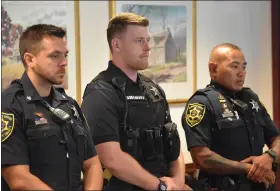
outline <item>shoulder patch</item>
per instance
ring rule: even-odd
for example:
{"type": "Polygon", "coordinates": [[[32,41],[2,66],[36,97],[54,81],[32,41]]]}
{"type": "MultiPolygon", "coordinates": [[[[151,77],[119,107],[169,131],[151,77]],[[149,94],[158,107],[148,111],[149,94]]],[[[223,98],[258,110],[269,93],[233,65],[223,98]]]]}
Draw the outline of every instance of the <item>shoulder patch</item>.
{"type": "Polygon", "coordinates": [[[203,118],[205,113],[206,107],[205,105],[197,103],[191,103],[190,105],[189,103],[186,112],[186,120],[187,124],[191,127],[195,127],[194,126],[199,124],[203,118]]]}
{"type": "Polygon", "coordinates": [[[7,113],[1,112],[1,142],[3,142],[12,134],[14,127],[14,120],[15,122],[14,114],[12,113],[7,113]]]}

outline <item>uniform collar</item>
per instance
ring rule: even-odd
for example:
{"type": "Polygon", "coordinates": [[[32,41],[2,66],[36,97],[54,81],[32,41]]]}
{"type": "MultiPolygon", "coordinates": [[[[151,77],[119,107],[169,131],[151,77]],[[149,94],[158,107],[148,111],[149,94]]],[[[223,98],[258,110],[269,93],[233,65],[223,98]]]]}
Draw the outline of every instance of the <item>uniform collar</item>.
{"type": "Polygon", "coordinates": [[[125,78],[126,79],[126,83],[130,85],[138,85],[139,81],[139,73],[137,76],[137,81],[135,82],[130,79],[127,75],[110,60],[108,64],[108,66],[107,70],[112,78],[117,77],[115,76],[120,76],[125,78]]]}
{"type": "MultiPolygon", "coordinates": [[[[28,76],[26,72],[23,73],[21,80],[24,92],[25,97],[27,102],[29,102],[43,100],[43,97],[40,96],[33,84],[28,76]]],[[[52,87],[52,97],[55,102],[53,103],[54,105],[54,107],[60,103],[60,102],[64,100],[68,100],[68,98],[57,90],[55,87],[52,87]]]]}
{"type": "Polygon", "coordinates": [[[238,92],[234,92],[225,87],[217,82],[213,80],[211,80],[210,85],[211,86],[212,86],[219,92],[226,95],[227,96],[232,97],[230,98],[235,98],[239,96],[242,91],[242,90],[238,92]]]}

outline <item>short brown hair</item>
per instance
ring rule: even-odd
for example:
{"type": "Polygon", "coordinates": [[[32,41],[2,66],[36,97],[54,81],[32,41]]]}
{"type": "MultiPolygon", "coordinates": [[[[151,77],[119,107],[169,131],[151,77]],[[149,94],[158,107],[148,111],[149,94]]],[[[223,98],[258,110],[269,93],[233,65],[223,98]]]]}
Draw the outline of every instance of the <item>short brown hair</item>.
{"type": "Polygon", "coordinates": [[[121,33],[126,29],[128,25],[136,25],[145,27],[149,26],[149,20],[146,18],[141,16],[134,13],[125,12],[117,15],[111,19],[108,25],[107,32],[107,40],[111,51],[112,51],[111,42],[113,38],[114,38],[116,34],[120,34],[121,33]]]}
{"type": "Polygon", "coordinates": [[[29,52],[36,55],[40,50],[40,46],[42,41],[44,37],[49,36],[53,36],[57,37],[62,38],[66,35],[66,31],[63,28],[48,24],[38,24],[30,26],[22,33],[20,37],[19,44],[19,48],[21,59],[25,67],[26,65],[24,58],[24,54],[28,52],[29,52]]]}

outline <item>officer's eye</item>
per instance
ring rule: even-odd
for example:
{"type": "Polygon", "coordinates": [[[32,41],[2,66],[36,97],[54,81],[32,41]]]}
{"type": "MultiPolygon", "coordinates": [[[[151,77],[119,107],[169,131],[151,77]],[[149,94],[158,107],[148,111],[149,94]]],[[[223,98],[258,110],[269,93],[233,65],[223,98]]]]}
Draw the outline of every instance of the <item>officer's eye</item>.
{"type": "Polygon", "coordinates": [[[233,64],[232,66],[231,64],[231,68],[236,69],[238,68],[238,65],[237,64],[233,64]]]}
{"type": "Polygon", "coordinates": [[[137,39],[136,42],[139,43],[143,43],[144,40],[142,39],[137,39]]]}
{"type": "Polygon", "coordinates": [[[52,59],[54,59],[58,58],[58,55],[54,54],[55,55],[50,55],[51,60],[52,59]]]}

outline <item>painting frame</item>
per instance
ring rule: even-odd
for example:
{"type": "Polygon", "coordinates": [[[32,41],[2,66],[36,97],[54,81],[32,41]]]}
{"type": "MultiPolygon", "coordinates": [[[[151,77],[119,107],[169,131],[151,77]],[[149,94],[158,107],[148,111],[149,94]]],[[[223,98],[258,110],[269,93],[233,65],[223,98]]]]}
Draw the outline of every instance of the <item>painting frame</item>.
{"type": "MultiPolygon", "coordinates": [[[[191,17],[192,27],[191,31],[192,35],[192,43],[191,41],[192,47],[192,52],[191,57],[192,63],[191,61],[192,67],[192,73],[191,71],[192,77],[192,91],[187,97],[181,98],[171,97],[173,98],[168,98],[168,91],[164,88],[163,88],[167,97],[168,102],[170,105],[177,104],[183,104],[187,102],[189,96],[190,97],[197,89],[197,41],[196,36],[197,32],[196,23],[197,18],[196,7],[196,1],[192,0],[194,1],[191,1],[191,10],[192,10],[191,14],[192,18],[191,17]]],[[[118,6],[116,4],[120,2],[121,1],[111,0],[108,2],[109,6],[109,19],[113,18],[117,13],[116,7],[118,6]]],[[[125,1],[126,4],[130,4],[128,3],[133,1],[125,1]]],[[[154,5],[158,5],[160,4],[156,4],[156,0],[154,5]]],[[[111,55],[110,53],[110,57],[111,59],[111,55]]]]}
{"type": "MultiPolygon", "coordinates": [[[[81,83],[80,46],[80,29],[79,6],[79,1],[67,2],[66,1],[62,4],[66,6],[61,9],[57,9],[56,13],[62,10],[66,12],[67,16],[61,17],[59,21],[66,27],[67,33],[67,40],[69,48],[68,63],[68,73],[67,71],[68,89],[65,91],[68,95],[76,99],[79,104],[81,104],[81,83]],[[75,86],[72,85],[75,84],[75,86]]],[[[45,1],[46,4],[37,4],[34,2],[29,2],[31,3],[25,6],[34,6],[36,11],[40,10],[44,10],[47,12],[40,12],[41,16],[31,21],[27,20],[30,15],[26,14],[21,17],[19,13],[15,13],[23,2],[17,1],[10,4],[6,3],[8,4],[4,5],[4,1],[2,5],[5,10],[5,6],[9,10],[11,10],[6,12],[12,19],[10,24],[16,24],[22,27],[24,31],[26,27],[33,24],[42,23],[53,24],[57,25],[57,24],[49,22],[45,20],[46,16],[52,16],[56,14],[52,15],[49,8],[56,5],[51,5],[49,2],[45,1]],[[45,7],[43,6],[48,5],[45,7]]],[[[3,72],[3,61],[2,59],[1,67],[3,72]]],[[[17,43],[13,46],[17,48],[17,43]]],[[[3,74],[2,72],[1,79],[3,79],[3,74]]],[[[21,76],[16,77],[11,77],[14,79],[21,76]]],[[[16,63],[20,63],[18,59],[16,63]]],[[[36,12],[34,10],[33,14],[36,12]]],[[[15,51],[15,49],[12,50],[15,51]]]]}

